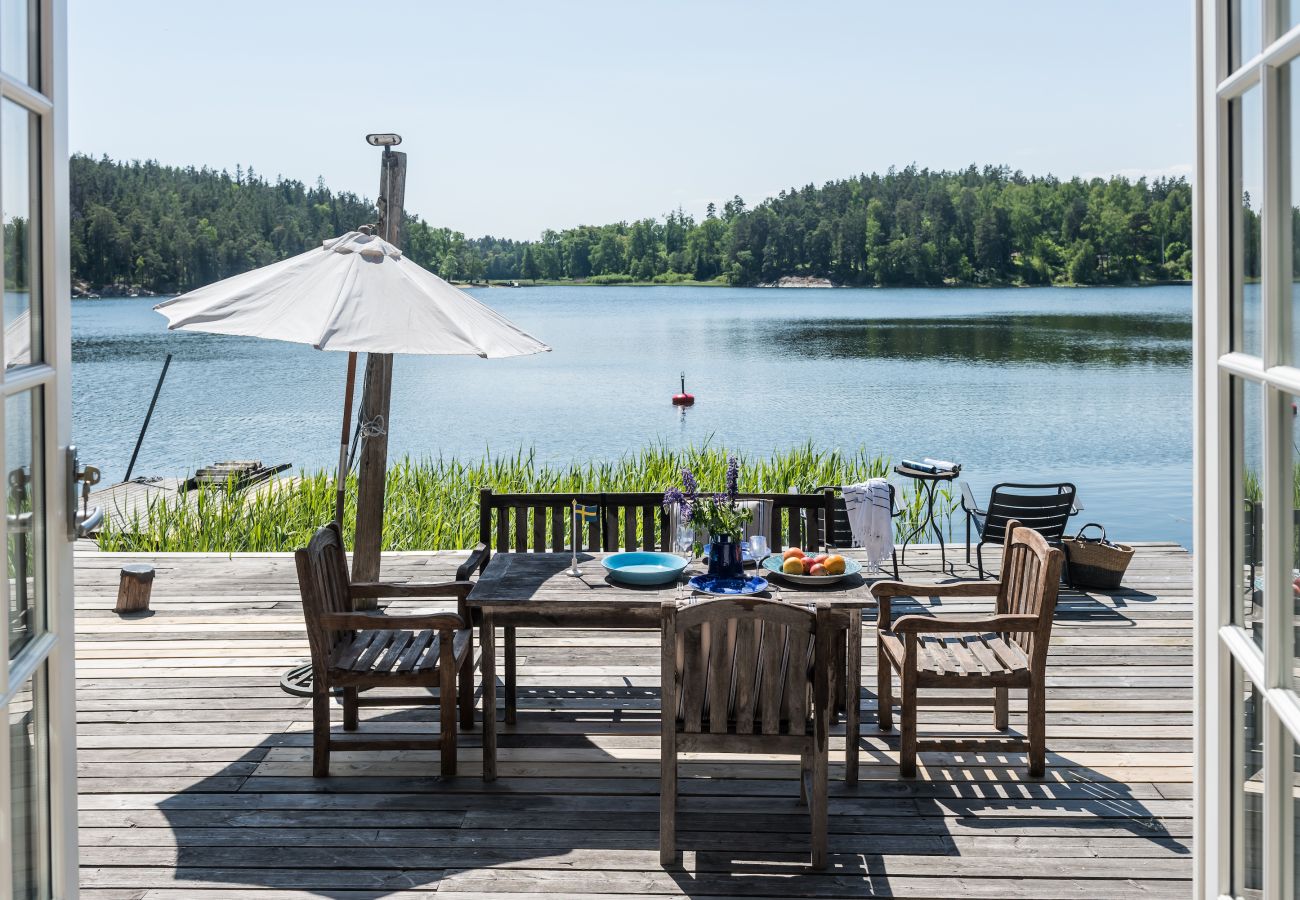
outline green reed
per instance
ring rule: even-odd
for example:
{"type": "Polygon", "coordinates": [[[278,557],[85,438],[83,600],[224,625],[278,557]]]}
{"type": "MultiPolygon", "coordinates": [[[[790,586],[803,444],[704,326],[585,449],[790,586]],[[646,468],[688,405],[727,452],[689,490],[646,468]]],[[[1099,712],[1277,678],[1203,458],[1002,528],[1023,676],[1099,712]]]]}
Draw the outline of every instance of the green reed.
{"type": "MultiPolygon", "coordinates": [[[[469,461],[456,458],[400,458],[388,468],[382,546],[386,550],[435,550],[468,548],[478,541],[478,494],[483,487],[502,492],[661,491],[680,482],[680,470],[690,467],[704,490],[722,490],[729,450],[708,444],[679,450],[656,443],[615,460],[576,462],[566,465],[540,465],[531,449],[469,461]]],[[[177,495],[151,503],[145,514],[127,522],[109,518],[97,539],[104,551],[277,552],[304,546],[314,530],[333,518],[336,495],[332,472],[316,470],[254,494],[235,490],[233,484],[200,486],[196,496],[177,495]]],[[[765,456],[739,453],[741,492],[809,492],[821,486],[848,484],[888,474],[889,459],[859,450],[820,449],[809,443],[765,456]]],[[[900,528],[910,528],[923,512],[919,493],[904,485],[899,492],[900,528]]],[[[344,519],[345,540],[351,545],[355,520],[356,476],[349,478],[344,519]]],[[[956,503],[945,493],[938,505],[947,521],[956,503]]]]}

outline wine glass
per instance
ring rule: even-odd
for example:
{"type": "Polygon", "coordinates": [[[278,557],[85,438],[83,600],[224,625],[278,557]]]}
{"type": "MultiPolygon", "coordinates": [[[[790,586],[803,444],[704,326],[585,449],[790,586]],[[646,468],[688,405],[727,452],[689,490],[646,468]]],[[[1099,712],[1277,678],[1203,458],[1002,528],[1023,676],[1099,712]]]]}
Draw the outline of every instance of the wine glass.
{"type": "Polygon", "coordinates": [[[762,564],[765,558],[770,555],[766,537],[760,534],[752,535],[748,540],[750,554],[755,562],[755,574],[761,577],[762,568],[762,564]]]}

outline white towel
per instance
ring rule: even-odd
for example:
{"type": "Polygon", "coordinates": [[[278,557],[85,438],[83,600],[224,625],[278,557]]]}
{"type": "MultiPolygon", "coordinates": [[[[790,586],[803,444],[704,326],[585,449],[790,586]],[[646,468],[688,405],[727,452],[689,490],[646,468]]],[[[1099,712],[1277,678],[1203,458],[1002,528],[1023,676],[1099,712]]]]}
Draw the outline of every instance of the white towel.
{"type": "Polygon", "coordinates": [[[892,526],[892,508],[889,484],[885,478],[873,478],[864,483],[844,487],[843,492],[849,521],[855,543],[865,551],[870,571],[877,571],[885,560],[890,558],[894,550],[892,526]]]}

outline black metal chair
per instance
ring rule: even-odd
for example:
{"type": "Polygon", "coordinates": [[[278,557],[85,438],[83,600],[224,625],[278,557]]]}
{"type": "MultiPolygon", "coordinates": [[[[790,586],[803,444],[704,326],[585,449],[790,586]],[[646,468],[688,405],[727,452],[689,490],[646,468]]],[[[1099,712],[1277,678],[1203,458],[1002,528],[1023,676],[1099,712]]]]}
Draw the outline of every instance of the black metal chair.
{"type": "MultiPolygon", "coordinates": [[[[1075,484],[1069,483],[1038,484],[1002,483],[994,485],[986,508],[979,507],[967,482],[962,481],[961,505],[966,514],[966,564],[970,564],[972,525],[979,539],[975,547],[979,578],[983,580],[982,547],[986,544],[1004,544],[1007,522],[1015,520],[1039,533],[1053,546],[1061,546],[1069,518],[1084,508],[1077,500],[1075,484]]],[[[1070,583],[1068,560],[1065,567],[1066,583],[1070,583]]]]}
{"type": "MultiPolygon", "coordinates": [[[[820,493],[828,490],[834,492],[828,525],[829,533],[824,536],[824,545],[830,548],[843,549],[855,547],[856,545],[848,515],[846,503],[842,493],[842,486],[830,485],[816,488],[814,493],[820,493]]],[[[891,518],[898,518],[902,513],[895,501],[895,486],[889,483],[891,518]]],[[[894,580],[899,580],[898,556],[896,547],[892,554],[892,560],[894,580]]]]}

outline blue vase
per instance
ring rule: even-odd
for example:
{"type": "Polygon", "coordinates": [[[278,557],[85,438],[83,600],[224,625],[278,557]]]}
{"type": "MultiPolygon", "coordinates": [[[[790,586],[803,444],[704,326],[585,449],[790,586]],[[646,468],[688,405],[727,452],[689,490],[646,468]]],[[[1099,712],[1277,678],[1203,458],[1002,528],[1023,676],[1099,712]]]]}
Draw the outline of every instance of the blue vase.
{"type": "Polygon", "coordinates": [[[711,535],[708,559],[708,575],[729,579],[739,579],[744,577],[742,546],[732,535],[711,535]]]}

